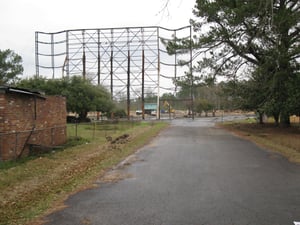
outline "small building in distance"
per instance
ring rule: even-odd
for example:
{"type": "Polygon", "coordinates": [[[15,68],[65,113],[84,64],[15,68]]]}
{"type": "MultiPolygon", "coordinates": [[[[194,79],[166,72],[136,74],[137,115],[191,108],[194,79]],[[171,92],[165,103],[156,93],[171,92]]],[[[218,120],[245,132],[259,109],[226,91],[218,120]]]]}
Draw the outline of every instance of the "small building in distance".
{"type": "Polygon", "coordinates": [[[16,88],[5,86],[0,86],[0,161],[16,159],[30,154],[30,150],[34,147],[39,146],[43,146],[49,148],[61,145],[65,143],[67,139],[66,124],[66,101],[65,97],[59,96],[46,96],[39,92],[31,91],[26,89],[16,88]]]}
{"type": "Polygon", "coordinates": [[[156,115],[157,105],[157,103],[145,103],[144,107],[145,113],[146,114],[152,115],[156,115]]]}

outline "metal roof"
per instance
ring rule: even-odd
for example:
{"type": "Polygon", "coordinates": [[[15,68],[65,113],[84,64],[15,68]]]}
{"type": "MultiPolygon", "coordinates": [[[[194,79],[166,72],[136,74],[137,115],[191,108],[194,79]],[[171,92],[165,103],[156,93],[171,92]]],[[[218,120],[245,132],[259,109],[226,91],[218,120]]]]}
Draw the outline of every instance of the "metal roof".
{"type": "Polygon", "coordinates": [[[0,93],[15,93],[27,95],[33,96],[45,99],[45,97],[41,92],[29,90],[30,89],[19,88],[7,86],[0,86],[0,93]]]}

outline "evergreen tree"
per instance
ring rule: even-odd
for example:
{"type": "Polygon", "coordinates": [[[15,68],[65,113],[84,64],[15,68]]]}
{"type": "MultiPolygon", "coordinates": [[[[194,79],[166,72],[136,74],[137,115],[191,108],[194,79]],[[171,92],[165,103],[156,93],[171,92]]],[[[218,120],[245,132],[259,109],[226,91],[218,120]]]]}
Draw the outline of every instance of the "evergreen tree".
{"type": "MultiPolygon", "coordinates": [[[[263,97],[263,100],[253,101],[258,103],[257,108],[261,107],[262,101],[264,104],[264,108],[269,108],[270,111],[279,110],[280,122],[287,125],[289,124],[289,116],[294,109],[291,102],[294,102],[295,89],[300,89],[295,85],[298,81],[300,50],[300,2],[297,0],[196,0],[196,4],[193,12],[196,18],[190,22],[197,34],[193,42],[193,49],[197,49],[202,58],[194,69],[203,76],[214,78],[221,75],[236,79],[243,74],[244,69],[253,68],[252,74],[253,78],[251,82],[263,82],[255,84],[261,87],[257,92],[265,92],[258,94],[259,98],[263,97]]],[[[187,46],[185,42],[178,40],[174,40],[166,44],[170,54],[174,52],[173,48],[183,48],[187,46]]]]}

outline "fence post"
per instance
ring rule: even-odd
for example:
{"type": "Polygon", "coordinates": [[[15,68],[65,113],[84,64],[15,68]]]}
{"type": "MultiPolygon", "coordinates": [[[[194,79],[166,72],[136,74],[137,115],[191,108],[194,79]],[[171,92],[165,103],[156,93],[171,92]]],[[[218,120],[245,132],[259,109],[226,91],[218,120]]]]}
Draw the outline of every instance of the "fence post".
{"type": "Polygon", "coordinates": [[[95,134],[96,128],[96,124],[97,123],[93,122],[93,139],[95,139],[95,134]]]}
{"type": "Polygon", "coordinates": [[[78,133],[77,129],[78,123],[76,121],[75,126],[75,135],[76,139],[78,135],[77,131],[78,133]]]}

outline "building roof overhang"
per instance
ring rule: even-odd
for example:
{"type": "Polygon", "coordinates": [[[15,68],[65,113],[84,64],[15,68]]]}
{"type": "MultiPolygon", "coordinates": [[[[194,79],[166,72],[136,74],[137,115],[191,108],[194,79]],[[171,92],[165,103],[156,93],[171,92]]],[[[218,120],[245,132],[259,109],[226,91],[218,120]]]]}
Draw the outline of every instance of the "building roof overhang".
{"type": "Polygon", "coordinates": [[[33,91],[28,89],[12,87],[8,86],[0,86],[0,93],[17,93],[19,94],[32,96],[44,99],[46,98],[43,93],[42,93],[38,91],[33,91]]]}

